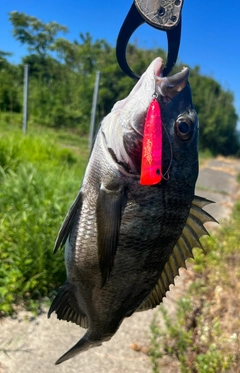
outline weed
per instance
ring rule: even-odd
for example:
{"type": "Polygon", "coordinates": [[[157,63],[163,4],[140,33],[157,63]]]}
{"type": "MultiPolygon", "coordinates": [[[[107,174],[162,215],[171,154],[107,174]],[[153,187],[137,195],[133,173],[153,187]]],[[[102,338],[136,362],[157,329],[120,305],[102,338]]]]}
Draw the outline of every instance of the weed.
{"type": "Polygon", "coordinates": [[[164,307],[160,307],[160,312],[164,321],[164,328],[161,329],[158,324],[157,317],[153,320],[151,327],[152,332],[150,353],[152,364],[152,372],[155,373],[161,372],[160,364],[162,356],[166,355],[171,356],[173,360],[177,360],[180,365],[180,369],[181,373],[215,373],[226,372],[233,365],[234,357],[230,350],[223,348],[226,341],[222,334],[218,318],[209,318],[209,304],[201,299],[201,301],[193,307],[193,298],[187,297],[182,299],[178,302],[176,315],[174,319],[168,315],[167,311],[164,307]]]}
{"type": "Polygon", "coordinates": [[[237,180],[240,184],[240,173],[238,173],[237,176],[237,180]]]}
{"type": "MultiPolygon", "coordinates": [[[[0,140],[0,258],[1,265],[0,272],[0,311],[2,315],[10,314],[16,309],[16,305],[23,304],[29,309],[37,311],[38,307],[37,300],[49,294],[65,280],[65,273],[63,252],[53,257],[53,246],[58,230],[69,207],[77,193],[84,170],[71,150],[58,146],[47,136],[22,136],[19,132],[9,136],[2,136],[0,140]]],[[[84,164],[84,158],[80,161],[84,164]]]]}
{"type": "Polygon", "coordinates": [[[239,351],[239,319],[240,287],[239,283],[240,273],[240,256],[239,251],[240,233],[239,229],[240,221],[240,201],[238,201],[233,210],[232,219],[224,224],[224,226],[211,237],[204,238],[204,252],[196,249],[194,253],[195,260],[190,263],[195,275],[185,297],[178,301],[175,316],[169,315],[166,309],[162,306],[156,314],[151,326],[151,344],[150,353],[152,364],[152,371],[156,373],[161,372],[161,357],[167,355],[179,363],[181,373],[207,373],[240,372],[239,351]],[[160,320],[162,318],[164,326],[161,327],[160,320]]]}

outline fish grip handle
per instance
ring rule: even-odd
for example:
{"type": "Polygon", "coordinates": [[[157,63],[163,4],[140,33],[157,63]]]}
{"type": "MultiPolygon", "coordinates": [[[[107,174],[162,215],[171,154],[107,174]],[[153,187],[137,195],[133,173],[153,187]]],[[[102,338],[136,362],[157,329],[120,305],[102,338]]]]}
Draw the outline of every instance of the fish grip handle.
{"type": "Polygon", "coordinates": [[[183,4],[183,0],[153,0],[149,1],[143,0],[135,0],[135,6],[138,11],[144,19],[146,23],[158,29],[167,31],[172,29],[176,27],[180,21],[181,15],[181,11],[183,4]]]}
{"type": "Polygon", "coordinates": [[[135,0],[130,9],[120,30],[117,41],[116,50],[116,54],[119,65],[126,74],[132,78],[138,80],[139,76],[132,71],[128,65],[126,58],[126,50],[128,42],[131,36],[136,29],[145,22],[157,29],[166,31],[168,42],[168,52],[167,61],[163,71],[163,76],[167,76],[170,72],[175,64],[177,59],[180,44],[181,34],[181,12],[183,4],[183,0],[135,0]]]}

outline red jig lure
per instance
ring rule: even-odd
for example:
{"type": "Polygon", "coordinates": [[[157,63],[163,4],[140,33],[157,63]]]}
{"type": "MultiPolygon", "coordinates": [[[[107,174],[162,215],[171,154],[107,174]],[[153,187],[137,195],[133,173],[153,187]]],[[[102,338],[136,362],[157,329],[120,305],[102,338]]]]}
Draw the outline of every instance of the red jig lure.
{"type": "Polygon", "coordinates": [[[156,99],[157,98],[153,98],[148,109],[145,121],[142,152],[141,172],[140,181],[140,185],[154,185],[160,183],[162,179],[162,121],[160,105],[156,99]]]}

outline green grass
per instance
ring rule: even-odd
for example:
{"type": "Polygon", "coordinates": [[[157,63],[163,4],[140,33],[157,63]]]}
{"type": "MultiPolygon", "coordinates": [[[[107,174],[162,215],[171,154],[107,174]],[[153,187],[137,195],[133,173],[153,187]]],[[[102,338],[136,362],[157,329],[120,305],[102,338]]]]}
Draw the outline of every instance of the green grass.
{"type": "MultiPolygon", "coordinates": [[[[46,137],[51,140],[55,143],[61,146],[69,148],[73,148],[78,152],[88,152],[88,138],[80,135],[81,131],[76,129],[72,130],[60,128],[58,129],[53,129],[45,126],[37,125],[31,121],[28,125],[27,135],[33,136],[46,137]]],[[[14,113],[0,113],[0,132],[1,136],[8,136],[14,134],[22,134],[22,115],[14,113]]]]}
{"type": "Polygon", "coordinates": [[[0,271],[0,311],[1,315],[11,314],[21,304],[30,309],[37,309],[37,300],[50,295],[65,279],[65,270],[63,252],[53,255],[54,242],[61,224],[79,189],[84,172],[89,152],[87,146],[87,140],[76,135],[62,131],[57,132],[50,130],[46,131],[41,128],[36,128],[24,136],[19,128],[9,128],[5,126],[0,126],[0,260],[1,264],[0,271]]]}
{"type": "Polygon", "coordinates": [[[237,180],[240,184],[240,173],[239,172],[237,176],[237,180]]]}

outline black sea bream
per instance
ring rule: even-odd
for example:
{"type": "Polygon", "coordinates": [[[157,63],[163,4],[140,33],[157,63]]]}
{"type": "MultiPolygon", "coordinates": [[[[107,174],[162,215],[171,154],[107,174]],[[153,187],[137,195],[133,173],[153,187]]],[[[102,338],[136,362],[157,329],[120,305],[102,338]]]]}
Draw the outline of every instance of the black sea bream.
{"type": "Polygon", "coordinates": [[[209,201],[194,195],[195,184],[198,176],[198,118],[192,102],[191,92],[188,80],[189,72],[188,67],[170,77],[161,77],[162,59],[157,57],[149,66],[127,98],[116,103],[111,111],[103,120],[97,134],[80,191],[61,228],[56,242],[55,251],[65,243],[65,257],[67,273],[67,279],[54,300],[49,311],[49,316],[55,310],[59,319],[71,321],[87,329],[86,333],[79,342],[56,362],[60,363],[92,347],[100,345],[111,338],[117,330],[125,317],[129,317],[136,311],[142,311],[157,306],[162,300],[177,274],[179,268],[185,266],[185,260],[192,256],[192,247],[200,246],[199,237],[207,233],[202,223],[215,220],[202,209],[209,201]],[[162,123],[162,179],[160,183],[148,186],[140,184],[141,162],[144,125],[147,111],[154,94],[160,104],[162,123]]]}

